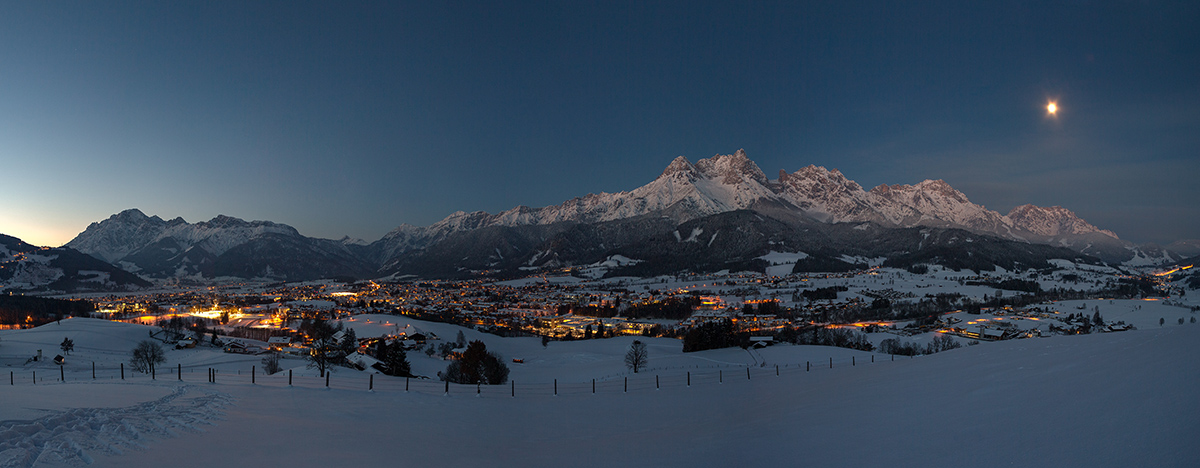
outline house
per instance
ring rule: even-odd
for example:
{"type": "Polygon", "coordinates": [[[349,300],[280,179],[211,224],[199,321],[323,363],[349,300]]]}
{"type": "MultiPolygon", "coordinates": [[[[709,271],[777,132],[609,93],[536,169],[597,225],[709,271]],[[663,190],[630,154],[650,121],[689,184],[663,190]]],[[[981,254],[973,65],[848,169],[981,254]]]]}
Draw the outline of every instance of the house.
{"type": "Polygon", "coordinates": [[[991,328],[982,328],[981,331],[980,336],[982,339],[993,340],[999,340],[1003,339],[1004,332],[1002,330],[991,328]]]}
{"type": "Polygon", "coordinates": [[[346,356],[346,362],[358,370],[365,370],[373,367],[382,362],[370,356],[369,356],[356,351],[346,356]]]}
{"type": "Polygon", "coordinates": [[[224,352],[238,354],[260,354],[267,351],[260,346],[250,345],[237,341],[232,341],[224,348],[224,352]]]}
{"type": "Polygon", "coordinates": [[[268,338],[268,348],[273,351],[280,351],[291,346],[291,337],[285,336],[276,336],[268,338]]]}
{"type": "Polygon", "coordinates": [[[769,346],[773,344],[774,340],[773,336],[751,336],[749,339],[751,346],[758,348],[769,346]]]}

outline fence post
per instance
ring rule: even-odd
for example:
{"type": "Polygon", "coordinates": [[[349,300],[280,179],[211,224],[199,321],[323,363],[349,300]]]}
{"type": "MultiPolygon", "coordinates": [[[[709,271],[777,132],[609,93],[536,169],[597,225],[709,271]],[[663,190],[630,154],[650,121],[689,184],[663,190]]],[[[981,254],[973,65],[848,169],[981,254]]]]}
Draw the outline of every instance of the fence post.
{"type": "Polygon", "coordinates": [[[326,388],[328,388],[329,387],[330,375],[332,373],[327,371],[325,377],[326,382],[325,383],[326,388]]]}
{"type": "Polygon", "coordinates": [[[36,371],[34,371],[32,372],[33,378],[33,384],[36,385],[36,371]]]}
{"type": "MultiPolygon", "coordinates": [[[[722,383],[723,385],[723,370],[719,370],[719,383],[722,383]]],[[[689,381],[690,379],[690,374],[689,376],[689,381]]]]}
{"type": "Polygon", "coordinates": [[[852,356],[852,366],[853,366],[857,365],[855,363],[855,356],[852,356]]]}
{"type": "Polygon", "coordinates": [[[93,360],[92,365],[92,375],[94,380],[96,379],[95,372],[95,363],[93,360]]]}
{"type": "Polygon", "coordinates": [[[829,367],[831,370],[833,366],[832,363],[832,359],[830,356],[829,361],[829,367]]]}
{"type": "Polygon", "coordinates": [[[806,361],[806,372],[809,372],[811,369],[811,361],[806,361]]]}
{"type": "Polygon", "coordinates": [[[409,390],[409,378],[410,377],[406,376],[406,380],[405,391],[408,392],[409,390]]]}
{"type": "Polygon", "coordinates": [[[60,380],[65,383],[65,373],[64,366],[62,365],[60,365],[60,380]]]}
{"type": "Polygon", "coordinates": [[[557,380],[555,377],[554,382],[554,395],[557,396],[557,380]]]}
{"type": "Polygon", "coordinates": [[[687,386],[690,387],[690,371],[688,371],[687,374],[687,386]]]}
{"type": "Polygon", "coordinates": [[[289,387],[292,386],[293,369],[289,369],[289,381],[288,385],[289,387]]]}
{"type": "Polygon", "coordinates": [[[255,384],[256,382],[256,366],[253,366],[252,364],[252,384],[255,384]]]}
{"type": "Polygon", "coordinates": [[[14,386],[15,384],[15,382],[14,371],[10,371],[10,386],[14,386]]]}
{"type": "Polygon", "coordinates": [[[123,363],[124,362],[120,363],[121,375],[121,380],[124,380],[124,370],[123,363]]]}
{"type": "MultiPolygon", "coordinates": [[[[511,387],[511,396],[515,398],[515,380],[511,380],[513,381],[510,381],[511,387]]],[[[407,391],[407,387],[406,385],[406,389],[407,391]]]]}
{"type": "Polygon", "coordinates": [[[445,389],[444,391],[446,395],[448,395],[449,389],[449,382],[447,379],[445,382],[445,389]]]}
{"type": "Polygon", "coordinates": [[[155,380],[156,378],[156,368],[154,364],[152,363],[151,362],[150,368],[152,376],[152,380],[155,380]]]}
{"type": "Polygon", "coordinates": [[[373,391],[373,374],[369,374],[369,390],[372,391],[373,391]]]}
{"type": "Polygon", "coordinates": [[[177,370],[178,380],[182,382],[181,364],[182,363],[177,363],[177,370]]]}
{"type": "Polygon", "coordinates": [[[746,369],[747,377],[747,379],[750,380],[751,376],[750,372],[750,368],[748,366],[746,369]]]}
{"type": "Polygon", "coordinates": [[[596,392],[596,385],[594,377],[592,380],[592,393],[595,394],[596,392]]]}
{"type": "Polygon", "coordinates": [[[481,392],[481,383],[477,381],[477,396],[480,396],[481,392]]]}
{"type": "Polygon", "coordinates": [[[779,376],[779,366],[777,365],[775,365],[775,368],[777,376],[779,376]]]}
{"type": "Polygon", "coordinates": [[[871,358],[871,363],[874,363],[874,356],[872,353],[871,358]]]}
{"type": "Polygon", "coordinates": [[[624,380],[624,392],[627,393],[628,389],[628,377],[625,377],[624,380]]]}

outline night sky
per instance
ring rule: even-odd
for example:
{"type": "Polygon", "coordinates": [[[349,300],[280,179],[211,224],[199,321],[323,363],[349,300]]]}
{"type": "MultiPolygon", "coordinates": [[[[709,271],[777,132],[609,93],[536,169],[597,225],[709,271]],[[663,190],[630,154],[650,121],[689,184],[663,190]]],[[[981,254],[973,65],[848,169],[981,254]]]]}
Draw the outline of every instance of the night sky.
{"type": "Polygon", "coordinates": [[[592,192],[629,190],[651,181],[674,157],[703,158],[744,149],[770,177],[812,164],[838,169],[865,187],[942,178],[976,202],[1003,213],[1023,203],[1066,206],[1093,224],[1139,243],[1200,237],[1200,2],[807,2],[414,2],[410,5],[357,2],[8,2],[0,3],[0,230],[38,245],[61,245],[94,222],[127,208],[197,223],[219,214],[286,223],[313,237],[377,239],[401,223],[428,225],[457,210],[498,212],[519,205],[546,206],[592,192]],[[1048,101],[1059,103],[1058,117],[1047,116],[1048,101]]]}

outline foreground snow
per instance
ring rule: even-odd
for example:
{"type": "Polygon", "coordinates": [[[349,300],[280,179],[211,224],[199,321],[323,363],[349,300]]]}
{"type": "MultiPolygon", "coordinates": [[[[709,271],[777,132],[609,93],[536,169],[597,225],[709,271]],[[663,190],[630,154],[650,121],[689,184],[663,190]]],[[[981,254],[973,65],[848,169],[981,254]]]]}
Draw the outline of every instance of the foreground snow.
{"type": "MultiPolygon", "coordinates": [[[[425,388],[404,393],[399,380],[376,376],[376,391],[366,391],[364,374],[341,372],[334,377],[344,383],[328,390],[312,377],[290,388],[276,375],[253,383],[231,372],[212,385],[185,372],[183,384],[170,378],[44,383],[0,386],[0,466],[355,466],[712,466],[716,465],[905,466],[1186,466],[1200,458],[1192,442],[1200,433],[1200,411],[1193,395],[1200,378],[1195,349],[1200,342],[1200,326],[1178,326],[1111,334],[1020,340],[985,344],[924,357],[872,363],[860,357],[855,366],[843,365],[848,355],[837,355],[834,368],[802,369],[792,364],[776,378],[770,367],[753,367],[753,380],[725,368],[722,384],[708,377],[684,385],[685,368],[659,369],[664,388],[655,391],[648,374],[639,374],[627,394],[610,378],[595,395],[577,379],[554,397],[548,381],[535,381],[541,372],[527,374],[514,399],[505,387],[488,389],[478,398],[470,388],[455,387],[449,396],[425,388]]],[[[573,343],[553,343],[547,350],[569,364],[573,343]]],[[[774,347],[765,352],[767,361],[807,347],[774,347]]],[[[4,334],[4,348],[28,331],[4,334]]],[[[596,347],[609,339],[577,344],[596,347]]]]}

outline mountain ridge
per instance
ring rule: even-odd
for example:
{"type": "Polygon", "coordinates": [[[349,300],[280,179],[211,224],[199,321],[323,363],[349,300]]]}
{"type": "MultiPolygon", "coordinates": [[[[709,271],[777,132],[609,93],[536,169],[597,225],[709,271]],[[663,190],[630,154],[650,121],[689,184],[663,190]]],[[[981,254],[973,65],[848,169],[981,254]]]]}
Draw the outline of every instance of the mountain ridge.
{"type": "MultiPolygon", "coordinates": [[[[692,161],[683,156],[676,157],[649,183],[625,192],[589,194],[537,209],[521,205],[498,213],[457,211],[428,226],[400,225],[374,242],[307,238],[288,225],[264,221],[247,221],[222,215],[194,224],[177,217],[169,221],[131,208],[92,225],[66,245],[132,271],[156,277],[223,276],[311,279],[313,275],[339,275],[364,277],[419,271],[457,272],[572,265],[619,253],[619,246],[633,252],[651,244],[667,249],[673,227],[719,215],[747,211],[774,219],[810,235],[823,232],[824,241],[802,242],[800,233],[783,236],[817,249],[856,250],[854,245],[829,238],[833,234],[855,237],[843,224],[871,234],[860,241],[880,243],[887,229],[932,228],[995,237],[1006,242],[1041,244],[1063,247],[1110,262],[1170,260],[1168,253],[1143,253],[1113,233],[1088,223],[1066,208],[1022,205],[1003,215],[970,201],[967,196],[940,179],[927,179],[915,184],[880,184],[869,191],[837,170],[809,164],[791,173],[781,169],[772,180],[741,149],[733,153],[692,161]],[[454,249],[475,253],[459,256],[454,249]],[[309,266],[295,256],[308,258],[309,266]]],[[[713,252],[708,264],[735,258],[713,252]]],[[[734,216],[718,223],[727,226],[730,218],[754,221],[754,217],[734,216]]],[[[754,249],[763,250],[765,244],[753,243],[754,249]]],[[[671,264],[685,264],[686,260],[672,259],[671,264]]],[[[763,226],[771,233],[779,229],[763,226]]]]}

